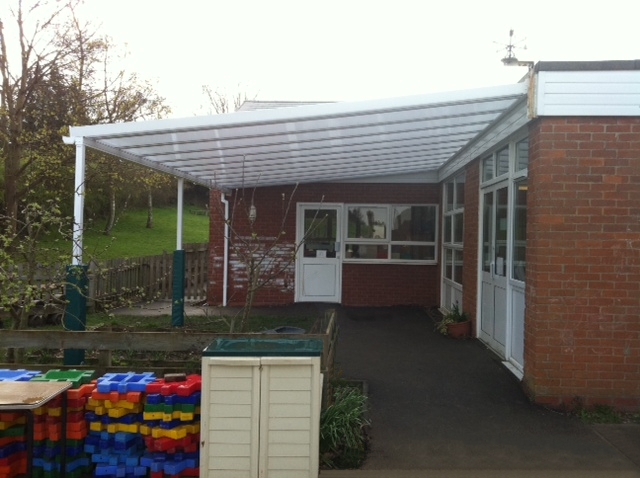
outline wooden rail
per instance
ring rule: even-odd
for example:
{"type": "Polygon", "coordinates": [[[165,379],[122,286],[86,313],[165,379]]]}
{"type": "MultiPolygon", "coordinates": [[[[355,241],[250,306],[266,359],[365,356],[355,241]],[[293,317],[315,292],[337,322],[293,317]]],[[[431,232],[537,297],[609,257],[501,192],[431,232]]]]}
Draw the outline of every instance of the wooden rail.
{"type": "MultiPolygon", "coordinates": [[[[104,352],[99,369],[108,372],[113,366],[110,352],[123,350],[134,351],[165,352],[191,352],[200,353],[217,338],[233,338],[262,337],[308,339],[318,339],[323,341],[323,351],[321,361],[322,372],[327,380],[333,378],[335,352],[338,333],[336,310],[330,309],[310,334],[281,334],[275,335],[253,334],[233,334],[199,333],[177,329],[165,332],[120,332],[98,331],[4,330],[0,331],[0,348],[21,348],[47,350],[78,349],[82,350],[104,352]]],[[[62,369],[66,366],[53,363],[47,364],[0,364],[0,368],[62,369]]],[[[74,366],[65,368],[77,368],[74,366]]]]}

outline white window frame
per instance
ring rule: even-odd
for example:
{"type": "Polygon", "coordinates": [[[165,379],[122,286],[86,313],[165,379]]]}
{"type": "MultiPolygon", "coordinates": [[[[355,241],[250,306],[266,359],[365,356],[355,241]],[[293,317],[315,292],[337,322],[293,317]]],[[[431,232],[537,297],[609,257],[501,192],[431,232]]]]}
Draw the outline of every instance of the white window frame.
{"type": "MultiPolygon", "coordinates": [[[[455,217],[459,215],[462,217],[462,223],[464,226],[464,214],[465,208],[464,203],[460,204],[456,202],[458,197],[457,190],[458,186],[464,188],[466,181],[465,170],[456,175],[451,177],[443,183],[442,190],[443,230],[441,235],[442,253],[443,260],[442,261],[441,275],[443,287],[441,303],[444,310],[449,310],[451,304],[445,303],[445,288],[451,288],[453,292],[447,295],[451,297],[451,302],[456,302],[458,297],[462,297],[462,276],[459,283],[455,281],[455,258],[457,254],[462,255],[464,250],[464,228],[460,242],[455,242],[455,217]],[[450,209],[447,195],[448,189],[448,185],[452,185],[453,189],[453,202],[450,209]],[[448,265],[446,259],[448,250],[452,253],[452,262],[448,265]],[[450,240],[446,241],[447,231],[447,227],[449,228],[450,240]],[[451,278],[447,278],[447,268],[450,267],[451,278]],[[447,225],[447,218],[450,218],[450,223],[447,225]]],[[[466,202],[466,194],[464,200],[466,202]]]]}
{"type": "Polygon", "coordinates": [[[344,205],[343,234],[342,234],[344,246],[343,253],[343,261],[348,263],[359,264],[373,263],[380,264],[432,265],[438,264],[438,226],[439,224],[438,205],[429,203],[423,204],[390,204],[368,203],[350,203],[344,205]],[[391,238],[391,232],[393,228],[393,210],[399,208],[405,207],[429,207],[433,208],[434,216],[434,241],[393,241],[391,238]],[[349,210],[353,208],[359,208],[363,209],[370,208],[386,208],[386,232],[384,238],[349,238],[349,210]],[[434,259],[426,260],[400,259],[391,257],[392,253],[392,246],[398,246],[398,245],[421,246],[429,246],[433,247],[434,253],[434,259]],[[349,257],[349,245],[354,245],[356,244],[387,245],[387,258],[368,258],[364,259],[349,257]]]}

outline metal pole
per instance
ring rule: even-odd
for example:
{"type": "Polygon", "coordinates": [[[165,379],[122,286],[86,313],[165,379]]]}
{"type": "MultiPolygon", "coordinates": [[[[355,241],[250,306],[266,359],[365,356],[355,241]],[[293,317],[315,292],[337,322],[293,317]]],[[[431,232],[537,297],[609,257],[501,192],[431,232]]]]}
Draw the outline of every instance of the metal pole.
{"type": "Polygon", "coordinates": [[[180,327],[184,326],[184,306],[185,272],[185,253],[182,242],[183,228],[183,210],[184,180],[178,177],[177,219],[177,238],[176,249],[173,255],[173,278],[172,301],[172,316],[171,325],[174,327],[180,327]]]}
{"type": "Polygon", "coordinates": [[[83,233],[84,225],[83,220],[85,189],[85,160],[86,151],[82,136],[79,138],[71,138],[75,143],[76,149],[74,203],[74,225],[73,234],[72,257],[72,265],[79,265],[83,264],[83,233]]]}
{"type": "MultiPolygon", "coordinates": [[[[64,325],[66,330],[77,331],[82,331],[86,329],[86,310],[88,286],[87,277],[87,268],[83,263],[83,234],[84,226],[83,221],[85,186],[86,149],[82,137],[77,138],[64,138],[65,144],[75,144],[76,150],[74,205],[74,217],[72,255],[72,263],[67,269],[67,276],[65,290],[65,299],[67,303],[65,308],[64,325]]],[[[81,365],[84,361],[85,350],[80,349],[64,349],[64,365],[81,365]]]]}
{"type": "Polygon", "coordinates": [[[184,180],[183,178],[178,178],[177,205],[177,233],[176,250],[180,250],[184,247],[182,245],[183,237],[183,212],[184,180]]]}

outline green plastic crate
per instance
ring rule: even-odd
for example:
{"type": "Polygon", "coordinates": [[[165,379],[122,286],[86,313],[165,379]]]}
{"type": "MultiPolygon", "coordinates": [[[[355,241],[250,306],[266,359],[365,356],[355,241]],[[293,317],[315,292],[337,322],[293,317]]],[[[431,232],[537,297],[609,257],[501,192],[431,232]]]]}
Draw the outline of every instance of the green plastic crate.
{"type": "Polygon", "coordinates": [[[31,381],[68,381],[73,382],[72,388],[77,388],[92,381],[94,377],[95,371],[91,370],[75,370],[48,370],[45,374],[39,375],[31,379],[31,381]]]}

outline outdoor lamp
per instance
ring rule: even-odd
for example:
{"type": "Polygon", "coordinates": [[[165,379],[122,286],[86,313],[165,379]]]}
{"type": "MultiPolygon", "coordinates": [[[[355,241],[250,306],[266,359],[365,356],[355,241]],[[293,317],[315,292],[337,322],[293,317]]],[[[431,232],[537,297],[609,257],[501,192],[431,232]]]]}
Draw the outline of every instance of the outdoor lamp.
{"type": "Polygon", "coordinates": [[[251,224],[252,224],[255,222],[257,215],[257,210],[254,204],[251,204],[249,211],[249,215],[248,217],[251,224]]]}

